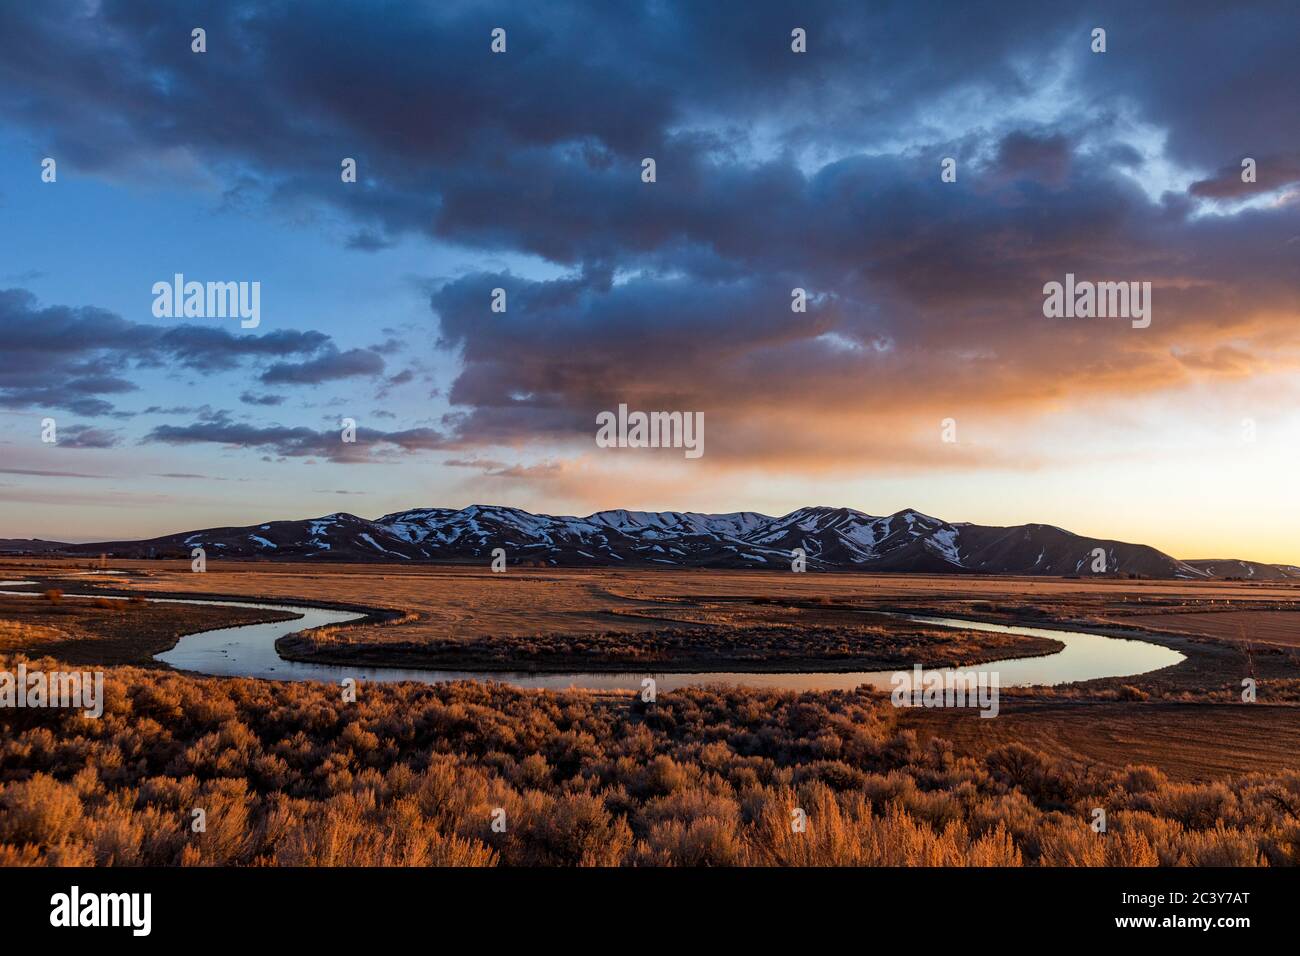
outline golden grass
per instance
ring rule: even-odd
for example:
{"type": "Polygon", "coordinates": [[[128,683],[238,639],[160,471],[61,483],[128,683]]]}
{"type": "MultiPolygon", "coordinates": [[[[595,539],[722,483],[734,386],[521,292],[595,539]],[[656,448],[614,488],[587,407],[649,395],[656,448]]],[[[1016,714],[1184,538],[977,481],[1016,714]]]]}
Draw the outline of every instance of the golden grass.
{"type": "MultiPolygon", "coordinates": [[[[1294,706],[1186,708],[1176,695],[1231,692],[1241,666],[1259,667],[1264,698],[1296,671],[1288,650],[1244,662],[1234,647],[1173,669],[1192,676],[1131,679],[1097,692],[1089,702],[1016,697],[995,721],[896,711],[870,692],[794,693],[715,688],[664,693],[653,706],[632,698],[514,690],[500,685],[367,685],[352,705],[331,685],[206,679],[129,667],[108,668],[106,714],[97,721],[59,710],[0,711],[0,864],[92,865],[1287,865],[1300,864],[1300,775],[1286,728],[1294,706]],[[1108,833],[1088,827],[1097,806],[1107,810],[1108,833]],[[206,810],[207,830],[189,828],[194,808],[206,810]],[[806,831],[790,828],[795,808],[806,813],[806,831]],[[495,810],[505,811],[506,832],[490,828],[495,810]],[[1019,707],[1042,706],[1038,722],[1019,707]]],[[[215,563],[204,576],[164,562],[139,562],[130,586],[153,591],[210,592],[384,605],[410,616],[376,632],[447,637],[554,632],[573,634],[633,633],[675,620],[683,627],[739,621],[724,599],[762,597],[770,613],[807,621],[780,602],[934,606],[994,616],[1030,612],[1107,616],[1116,605],[1201,617],[1192,604],[1228,599],[1277,607],[1300,594],[1291,586],[698,572],[583,572],[283,565],[215,563]]],[[[129,624],[129,614],[90,607],[106,621],[129,624]]],[[[45,612],[67,614],[82,601],[69,599],[45,612]]]]}
{"type": "Polygon", "coordinates": [[[518,691],[497,684],[369,685],[349,704],[332,685],[201,679],[132,668],[112,668],[102,720],[58,710],[0,712],[0,864],[121,865],[906,865],[910,866],[1129,865],[1283,865],[1300,863],[1300,772],[1249,775],[1207,784],[1174,783],[1150,766],[1107,770],[1012,743],[974,759],[897,727],[895,710],[869,692],[801,694],[716,688],[664,693],[656,704],[603,701],[586,694],[518,691]],[[1089,827],[1094,807],[1107,810],[1108,832],[1099,835],[1089,827]],[[196,807],[207,814],[203,833],[190,828],[196,807]],[[804,811],[806,829],[791,826],[795,808],[804,811]],[[504,812],[504,833],[490,826],[496,811],[504,812]]]}
{"type": "Polygon", "coordinates": [[[26,649],[46,642],[66,639],[67,634],[53,627],[18,621],[0,619],[0,650],[9,650],[26,649]]]}

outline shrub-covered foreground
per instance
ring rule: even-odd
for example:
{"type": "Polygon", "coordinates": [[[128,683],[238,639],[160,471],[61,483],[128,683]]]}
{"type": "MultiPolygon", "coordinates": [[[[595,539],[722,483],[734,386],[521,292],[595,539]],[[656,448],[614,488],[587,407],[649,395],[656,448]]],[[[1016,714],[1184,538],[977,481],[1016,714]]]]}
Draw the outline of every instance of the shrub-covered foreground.
{"type": "Polygon", "coordinates": [[[0,710],[0,863],[85,865],[802,865],[1272,865],[1300,863],[1300,774],[1258,775],[1205,785],[1173,784],[1151,767],[1110,772],[1050,759],[1015,744],[982,759],[956,758],[943,741],[920,748],[911,732],[897,732],[887,699],[864,692],[796,693],[712,688],[664,693],[655,704],[473,684],[363,686],[352,704],[332,685],[207,679],[125,667],[107,671],[105,715],[97,721],[59,710],[0,710]],[[1107,833],[1090,829],[1094,807],[1106,810],[1107,833]],[[796,807],[807,815],[804,833],[791,827],[796,807]],[[195,809],[204,811],[205,829],[194,832],[195,809]],[[493,832],[494,810],[506,831],[493,832]]]}

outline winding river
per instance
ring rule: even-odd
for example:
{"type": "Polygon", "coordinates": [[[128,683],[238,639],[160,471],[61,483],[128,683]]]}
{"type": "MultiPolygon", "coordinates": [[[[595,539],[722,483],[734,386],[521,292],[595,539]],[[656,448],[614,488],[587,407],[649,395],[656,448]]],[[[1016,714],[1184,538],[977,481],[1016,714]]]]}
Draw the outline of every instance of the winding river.
{"type": "MultiPolygon", "coordinates": [[[[157,655],[155,659],[181,670],[217,676],[238,676],[277,680],[318,680],[336,682],[348,677],[360,680],[438,683],[457,680],[497,681],[525,688],[615,690],[640,690],[643,678],[654,677],[658,690],[670,690],[704,683],[798,690],[852,689],[864,684],[887,690],[897,669],[855,672],[765,673],[709,672],[687,673],[547,673],[480,671],[454,671],[291,662],[279,657],[274,641],[287,634],[324,625],[346,623],[364,616],[355,612],[273,603],[159,598],[147,599],[156,603],[208,604],[273,610],[297,614],[298,619],[214,629],[182,637],[172,649],[157,655]]],[[[1175,664],[1185,658],[1180,652],[1152,643],[1074,631],[994,624],[953,618],[904,615],[909,620],[929,625],[1052,638],[1065,645],[1061,651],[1047,656],[1003,660],[962,669],[998,673],[1000,686],[1046,686],[1102,678],[1133,676],[1175,664]]],[[[26,581],[0,581],[0,588],[30,584],[26,581]]],[[[20,591],[0,591],[4,594],[32,594],[20,591]]],[[[65,595],[70,598],[103,595],[65,595]]]]}

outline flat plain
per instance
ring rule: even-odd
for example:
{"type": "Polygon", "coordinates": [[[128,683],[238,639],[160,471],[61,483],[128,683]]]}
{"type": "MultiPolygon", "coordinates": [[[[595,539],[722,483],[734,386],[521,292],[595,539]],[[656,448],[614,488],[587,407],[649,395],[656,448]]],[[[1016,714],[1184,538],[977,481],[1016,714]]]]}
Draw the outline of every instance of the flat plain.
{"type": "Polygon", "coordinates": [[[212,562],[202,575],[178,561],[111,562],[91,575],[84,560],[0,560],[0,579],[35,580],[34,594],[58,587],[65,598],[5,597],[0,605],[0,662],[22,657],[107,667],[110,704],[103,723],[29,711],[4,714],[10,740],[0,752],[0,861],[61,863],[589,863],[1144,864],[1236,865],[1300,863],[1300,586],[1260,583],[653,570],[489,570],[473,567],[212,562]],[[576,668],[799,670],[966,663],[1054,653],[1053,640],[912,625],[890,615],[905,612],[1138,638],[1177,649],[1186,659],[1151,673],[1044,688],[1004,689],[996,720],[968,710],[894,708],[878,690],[800,692],[708,687],[669,692],[649,706],[631,692],[527,691],[480,683],[373,685],[359,705],[340,705],[336,687],[174,673],[151,658],[183,634],[251,619],[239,609],[77,599],[74,595],[256,598],[376,611],[363,621],[283,638],[293,656],[316,661],[511,670],[576,668]],[[180,824],[131,849],[121,833],[146,830],[197,798],[228,803],[246,822],[240,831],[192,844],[180,824]],[[815,808],[824,827],[813,842],[790,841],[782,823],[791,805],[815,808]],[[1088,807],[1112,806],[1116,839],[1098,843],[1088,828],[1088,807]],[[482,825],[495,805],[525,821],[500,840],[482,825]],[[1243,703],[1242,680],[1255,682],[1257,700],[1243,703]]]}
{"type": "MultiPolygon", "coordinates": [[[[0,576],[85,582],[85,587],[146,595],[204,595],[357,605],[389,611],[393,620],[322,629],[295,637],[281,651],[306,661],[485,670],[860,670],[874,667],[961,666],[1007,657],[1052,653],[1051,640],[902,626],[872,611],[907,611],[1021,624],[1089,626],[1096,631],[1169,643],[1189,656],[1181,665],[1128,681],[1102,680],[1055,690],[1004,691],[1004,717],[993,722],[950,710],[917,710],[901,719],[927,736],[947,735],[965,752],[978,753],[1012,739],[1118,766],[1135,760],[1168,767],[1184,778],[1300,765],[1300,660],[1300,585],[1287,583],[867,574],[812,574],[719,570],[542,570],[518,567],[499,574],[480,567],[213,561],[202,575],[180,561],[113,561],[93,575],[65,576],[92,564],[58,559],[0,561],[0,576]],[[1287,706],[1277,712],[1178,706],[1184,703],[1237,703],[1240,679],[1252,669],[1266,682],[1260,700],[1287,706]],[[1254,746],[1225,747],[1225,726],[1258,740],[1254,746]],[[1067,699],[1072,704],[1043,708],[1042,702],[1067,699]],[[1145,695],[1150,701],[1116,700],[1145,695]]],[[[139,643],[157,653],[157,635],[139,643]]]]}

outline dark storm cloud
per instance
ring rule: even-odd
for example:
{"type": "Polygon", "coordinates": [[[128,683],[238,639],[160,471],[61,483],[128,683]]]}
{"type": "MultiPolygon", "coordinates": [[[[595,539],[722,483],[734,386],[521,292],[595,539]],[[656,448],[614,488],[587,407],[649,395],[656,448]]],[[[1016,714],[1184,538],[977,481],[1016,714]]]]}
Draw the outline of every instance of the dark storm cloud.
{"type": "Polygon", "coordinates": [[[1087,16],[1108,28],[1109,53],[1090,63],[1085,79],[1097,102],[1134,102],[1145,116],[1168,133],[1167,149],[1178,160],[1211,170],[1249,155],[1258,157],[1296,152],[1300,142],[1300,127],[1292,120],[1300,93],[1300,10],[1292,0],[1266,0],[1229,4],[1194,0],[1187,2],[1088,5],[1087,16]]]}
{"type": "Polygon", "coordinates": [[[1243,168],[1240,162],[1219,170],[1215,176],[1195,182],[1189,190],[1195,196],[1214,199],[1241,199],[1256,195],[1262,190],[1271,191],[1300,183],[1300,152],[1292,155],[1250,157],[1256,160],[1256,180],[1252,183],[1243,181],[1243,168]]]}
{"type": "MultiPolygon", "coordinates": [[[[966,410],[1045,407],[1068,394],[1136,393],[1283,365],[1296,353],[1297,199],[1227,217],[1203,216],[1203,200],[1251,195],[1232,181],[1245,154],[1260,159],[1260,192],[1295,182],[1300,130],[1291,120],[1300,91],[1300,17],[1292,0],[1243,4],[1098,2],[1082,8],[1037,2],[754,3],[636,2],[393,6],[375,16],[371,4],[275,5],[104,2],[97,9],[70,2],[6,6],[0,14],[0,114],[39,133],[75,167],[108,173],[147,168],[160,151],[181,147],[227,184],[232,202],[332,207],[347,219],[350,247],[379,254],[404,233],[418,233],[492,253],[529,253],[565,268],[565,278],[542,282],[486,271],[435,284],[431,296],[445,346],[465,362],[450,391],[449,441],[468,445],[590,433],[594,413],[624,400],[710,412],[727,424],[710,448],[761,456],[781,442],[802,456],[869,453],[891,437],[869,419],[875,409],[923,413],[959,401],[966,410]],[[1040,315],[1042,284],[1065,274],[1154,282],[1159,304],[1153,327],[1136,336],[1114,326],[1049,323],[1040,315]],[[340,188],[339,157],[357,157],[361,183],[340,188]],[[763,423],[781,417],[823,424],[784,435],[763,423]],[[506,287],[510,311],[486,319],[489,293],[506,287]],[[487,32],[507,26],[510,53],[492,56],[487,32]],[[206,24],[210,52],[190,54],[189,29],[206,24]],[[789,31],[807,28],[809,53],[790,54],[789,31]],[[791,287],[810,293],[808,314],[789,312],[791,287]],[[940,183],[938,160],[958,159],[958,182],[940,183]],[[1107,28],[1108,53],[1088,52],[1093,26],[1107,28]],[[658,182],[639,182],[643,156],[658,160],[658,182]]],[[[131,347],[203,370],[274,355],[262,382],[306,385],[385,373],[379,349],[341,351],[319,337],[210,340],[210,330],[139,343],[140,326],[71,315],[103,343],[108,367],[61,368],[60,379],[112,383],[114,356],[131,347]]],[[[326,454],[309,431],[241,440],[287,455],[326,454]]],[[[156,439],[215,441],[246,426],[208,421],[156,439]]],[[[0,378],[0,399],[43,384],[0,378]]]]}
{"type": "MultiPolygon", "coordinates": [[[[341,203],[366,221],[352,239],[358,248],[382,248],[387,234],[418,229],[505,248],[534,246],[515,216],[493,215],[501,202],[561,209],[586,177],[624,182],[644,154],[663,160],[668,183],[731,164],[752,123],[763,123],[780,146],[862,146],[926,118],[926,111],[944,93],[964,88],[976,105],[1033,95],[1062,57],[1078,62],[1080,103],[1098,109],[1126,102],[1168,127],[1177,155],[1215,168],[1244,148],[1295,146],[1296,132],[1269,118],[1290,111],[1297,93],[1296,40],[1294,4],[1281,0],[1218,10],[1214,5],[1099,3],[1080,11],[1036,2],[875,4],[847,10],[843,3],[748,3],[741,18],[730,5],[689,2],[428,5],[386,9],[381,17],[365,2],[316,5],[307,14],[293,5],[107,2],[94,9],[68,0],[38,5],[6,5],[0,23],[0,109],[23,124],[47,129],[74,164],[90,168],[124,168],[170,147],[187,147],[208,162],[230,161],[247,187],[341,203]],[[366,188],[341,197],[336,178],[340,154],[357,155],[366,188]],[[1109,28],[1109,54],[1089,56],[1086,31],[1102,22],[1109,28]],[[492,56],[487,31],[500,23],[509,27],[510,54],[492,56]],[[189,30],[205,22],[211,47],[201,60],[188,50],[189,30]],[[790,27],[807,28],[811,52],[799,58],[789,52],[790,27]]],[[[598,181],[589,212],[617,227],[626,204],[639,204],[645,191],[629,189],[614,203],[598,181]]],[[[549,254],[564,262],[578,254],[559,241],[549,254]]]]}
{"type": "MultiPolygon", "coordinates": [[[[45,407],[66,409],[87,416],[122,415],[107,397],[126,395],[138,390],[130,375],[137,368],[181,367],[207,373],[234,369],[248,361],[320,355],[327,364],[340,356],[328,335],[313,331],[280,330],[260,335],[187,325],[166,327],[133,323],[105,310],[92,307],[42,306],[32,294],[22,289],[0,289],[0,407],[15,408],[45,407]]],[[[293,381],[292,369],[304,367],[279,362],[271,368],[286,368],[280,381],[293,381]]],[[[147,408],[149,414],[185,413],[186,409],[154,406],[147,408]]]]}
{"type": "Polygon", "coordinates": [[[1071,144],[1066,136],[1059,134],[1039,137],[1023,131],[1016,131],[1004,137],[999,144],[996,165],[997,171],[1008,179],[1031,178],[1053,186],[1064,184],[1068,172],[1072,153],[1071,144]]]}
{"type": "Polygon", "coordinates": [[[39,306],[35,296],[23,289],[0,289],[0,327],[4,332],[5,347],[0,353],[0,370],[11,372],[24,366],[34,354],[69,355],[75,359],[94,356],[98,350],[119,351],[150,348],[157,339],[157,331],[146,326],[129,322],[108,311],[93,307],[39,306]]]}
{"type": "MultiPolygon", "coordinates": [[[[836,126],[809,122],[834,107],[857,128],[894,119],[963,74],[996,91],[1022,83],[995,55],[1063,31],[1032,4],[1007,4],[998,16],[943,7],[943,17],[905,16],[902,6],[851,18],[827,3],[799,11],[817,54],[796,63],[788,53],[790,11],[780,4],[748,4],[743,19],[710,4],[505,5],[405,8],[376,17],[365,3],[319,5],[307,15],[291,7],[176,3],[157,8],[108,1],[92,16],[72,0],[37,7],[7,7],[0,19],[0,104],[11,117],[49,129],[74,164],[94,169],[130,165],[136,155],[179,145],[247,167],[240,178],[275,190],[278,197],[337,195],[336,173],[309,175],[305,168],[337,170],[340,144],[355,144],[363,180],[380,187],[346,199],[376,225],[359,233],[363,249],[384,244],[375,229],[453,234],[468,226],[482,241],[514,246],[509,222],[496,232],[472,208],[485,197],[528,202],[563,184],[566,174],[614,173],[666,148],[671,128],[697,112],[719,112],[738,120],[786,111],[785,133],[836,126]],[[486,49],[489,28],[508,23],[513,54],[495,58],[486,49]],[[211,46],[198,71],[187,37],[198,21],[206,23],[211,46]],[[850,101],[825,95],[826,89],[864,82],[868,95],[850,101]],[[872,93],[888,75],[891,94],[872,93]]],[[[686,165],[720,139],[675,138],[673,157],[686,165]]]]}

